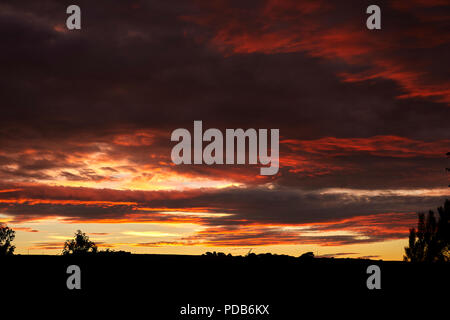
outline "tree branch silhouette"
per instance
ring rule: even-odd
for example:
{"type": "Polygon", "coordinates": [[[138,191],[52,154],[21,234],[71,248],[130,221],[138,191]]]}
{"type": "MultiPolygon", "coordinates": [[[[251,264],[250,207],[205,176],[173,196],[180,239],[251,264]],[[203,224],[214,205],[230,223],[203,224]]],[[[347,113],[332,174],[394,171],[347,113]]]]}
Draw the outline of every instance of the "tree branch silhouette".
{"type": "Polygon", "coordinates": [[[63,255],[78,254],[97,253],[97,247],[95,243],[91,241],[87,235],[78,229],[74,236],[74,239],[66,240],[64,244],[64,248],[62,252],[63,255]]]}
{"type": "Polygon", "coordinates": [[[15,237],[15,231],[10,228],[4,224],[0,224],[0,256],[10,255],[14,255],[15,246],[11,244],[15,237]]]}

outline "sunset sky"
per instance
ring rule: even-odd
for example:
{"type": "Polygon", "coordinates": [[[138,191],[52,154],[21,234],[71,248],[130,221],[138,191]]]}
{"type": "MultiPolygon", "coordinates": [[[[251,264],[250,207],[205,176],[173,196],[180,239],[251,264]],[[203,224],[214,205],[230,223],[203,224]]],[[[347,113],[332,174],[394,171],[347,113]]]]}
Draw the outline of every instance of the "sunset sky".
{"type": "Polygon", "coordinates": [[[220,251],[237,255],[266,252],[299,255],[307,251],[323,256],[401,260],[409,229],[416,224],[417,212],[437,208],[450,196],[446,154],[450,149],[450,3],[446,0],[339,1],[326,0],[204,1],[185,0],[163,1],[106,0],[88,1],[1,1],[0,6],[0,111],[0,221],[16,230],[16,254],[60,254],[64,243],[80,228],[103,249],[125,250],[137,253],[201,254],[207,251],[220,251]],[[280,130],[280,170],[276,176],[260,176],[259,165],[174,165],[171,160],[171,132],[179,127],[192,131],[194,120],[203,120],[203,128],[276,128],[280,130]],[[74,2],[82,8],[82,30],[69,31],[66,27],[66,7],[74,2]],[[377,3],[382,9],[382,30],[366,29],[366,6],[377,3]]]}

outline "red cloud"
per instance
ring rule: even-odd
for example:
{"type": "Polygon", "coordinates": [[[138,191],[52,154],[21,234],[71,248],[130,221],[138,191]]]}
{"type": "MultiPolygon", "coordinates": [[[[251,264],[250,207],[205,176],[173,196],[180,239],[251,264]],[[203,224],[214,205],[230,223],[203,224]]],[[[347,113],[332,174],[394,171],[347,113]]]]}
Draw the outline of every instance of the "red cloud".
{"type": "Polygon", "coordinates": [[[377,156],[383,156],[396,158],[421,157],[435,157],[440,159],[450,147],[450,140],[444,140],[428,142],[395,136],[377,136],[368,138],[344,138],[326,137],[314,140],[299,140],[287,139],[280,142],[286,144],[293,152],[305,152],[313,154],[324,154],[336,156],[354,154],[362,152],[377,156]]]}
{"type": "Polygon", "coordinates": [[[213,47],[226,55],[237,54],[263,53],[268,54],[280,53],[303,52],[309,55],[329,60],[342,60],[350,66],[364,67],[363,71],[351,71],[338,73],[346,81],[362,81],[370,79],[381,78],[395,81],[405,91],[399,98],[419,97],[435,99],[446,103],[450,102],[450,84],[447,77],[439,79],[433,77],[428,70],[429,65],[433,63],[433,58],[421,54],[426,48],[435,48],[450,42],[450,35],[446,30],[445,19],[429,19],[439,15],[439,7],[434,11],[435,15],[419,10],[425,7],[436,7],[449,4],[444,1],[397,1],[383,8],[384,29],[379,32],[369,33],[364,24],[365,9],[361,4],[353,5],[328,1],[313,2],[309,1],[276,0],[259,2],[253,7],[238,7],[229,2],[214,2],[214,5],[201,3],[201,14],[182,18],[205,28],[205,35],[201,37],[195,35],[198,41],[208,41],[213,47]],[[399,17],[415,22],[408,25],[394,24],[399,17]],[[417,55],[404,54],[405,49],[417,51],[417,55]],[[419,23],[424,19],[428,23],[419,23]]]}

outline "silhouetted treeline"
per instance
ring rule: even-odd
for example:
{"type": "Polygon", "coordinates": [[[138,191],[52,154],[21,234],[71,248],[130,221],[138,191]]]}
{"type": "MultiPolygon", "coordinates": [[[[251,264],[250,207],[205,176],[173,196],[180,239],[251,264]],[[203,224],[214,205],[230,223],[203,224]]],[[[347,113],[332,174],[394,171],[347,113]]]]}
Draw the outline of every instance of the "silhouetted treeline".
{"type": "Polygon", "coordinates": [[[132,252],[122,251],[123,250],[117,251],[109,249],[103,250],[99,250],[96,244],[90,240],[88,236],[80,230],[77,230],[74,236],[74,239],[66,240],[64,246],[62,253],[64,255],[83,255],[88,254],[111,255],[130,255],[132,252]]]}

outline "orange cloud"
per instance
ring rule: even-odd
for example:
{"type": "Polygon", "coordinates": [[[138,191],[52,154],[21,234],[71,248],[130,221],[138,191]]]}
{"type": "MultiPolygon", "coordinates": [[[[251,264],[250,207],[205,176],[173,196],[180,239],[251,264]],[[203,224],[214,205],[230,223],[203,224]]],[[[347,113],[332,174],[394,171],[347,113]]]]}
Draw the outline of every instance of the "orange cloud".
{"type": "Polygon", "coordinates": [[[155,134],[150,131],[138,131],[132,134],[122,134],[114,136],[113,141],[115,144],[123,146],[149,146],[153,144],[155,136],[155,134]]]}

